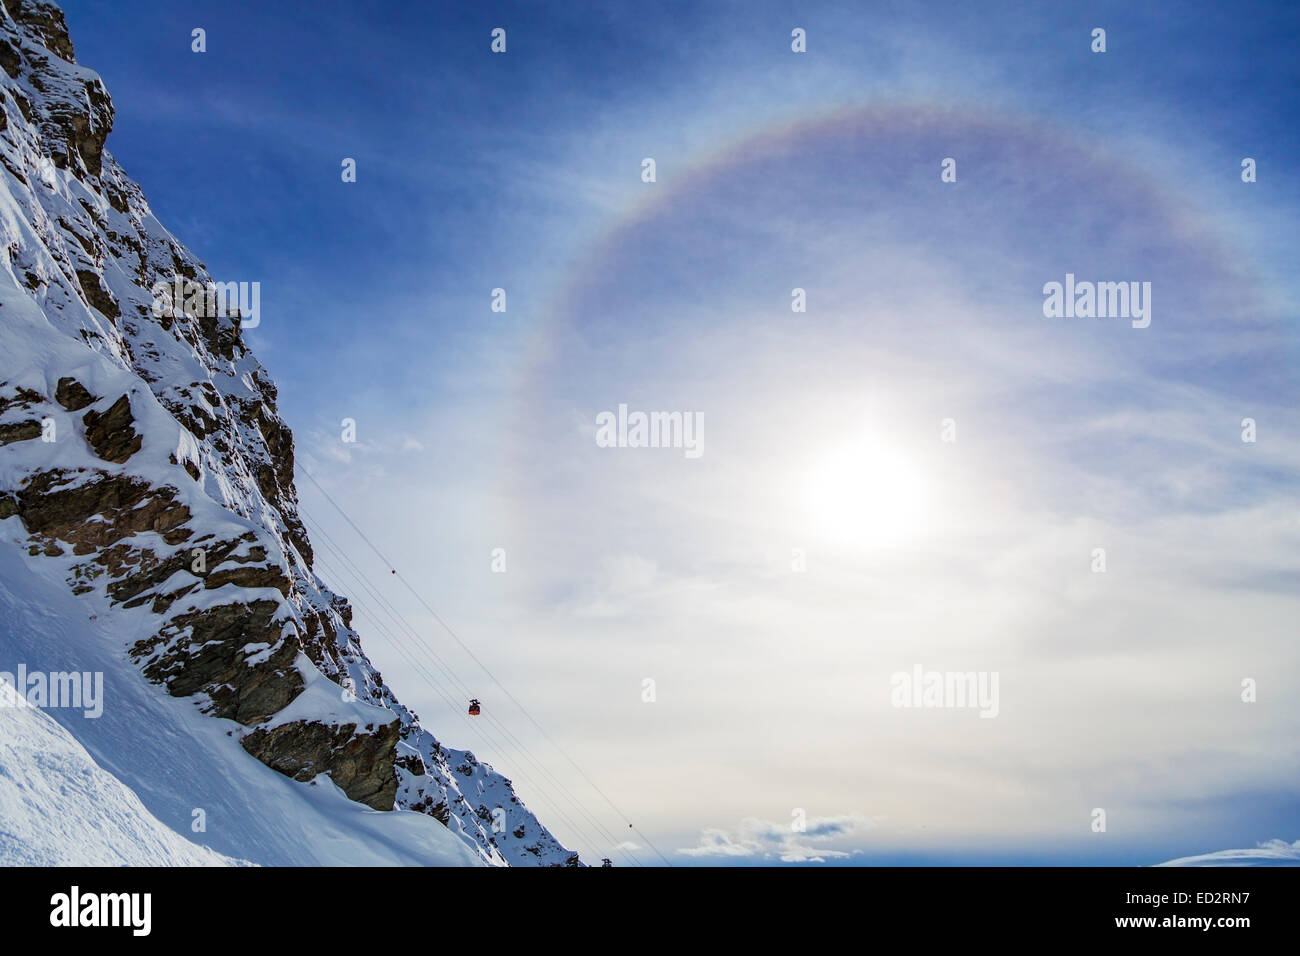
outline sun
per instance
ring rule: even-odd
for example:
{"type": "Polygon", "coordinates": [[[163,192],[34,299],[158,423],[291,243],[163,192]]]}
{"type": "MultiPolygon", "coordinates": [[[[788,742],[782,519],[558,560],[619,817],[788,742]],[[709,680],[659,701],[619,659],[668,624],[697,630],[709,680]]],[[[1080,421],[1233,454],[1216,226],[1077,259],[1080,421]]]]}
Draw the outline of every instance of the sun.
{"type": "Polygon", "coordinates": [[[920,469],[896,448],[885,442],[869,438],[863,438],[838,447],[821,459],[805,476],[803,495],[805,511],[815,534],[847,547],[870,550],[901,546],[918,537],[927,525],[928,483],[920,469]]]}

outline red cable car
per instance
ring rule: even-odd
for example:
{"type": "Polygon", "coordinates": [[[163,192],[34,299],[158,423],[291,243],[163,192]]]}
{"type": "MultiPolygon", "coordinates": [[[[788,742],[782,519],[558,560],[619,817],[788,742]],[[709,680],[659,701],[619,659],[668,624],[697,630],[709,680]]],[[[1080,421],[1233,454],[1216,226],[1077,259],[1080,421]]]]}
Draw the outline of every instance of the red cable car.
{"type": "Polygon", "coordinates": [[[471,699],[468,710],[468,715],[480,715],[480,702],[476,699],[471,699]]]}

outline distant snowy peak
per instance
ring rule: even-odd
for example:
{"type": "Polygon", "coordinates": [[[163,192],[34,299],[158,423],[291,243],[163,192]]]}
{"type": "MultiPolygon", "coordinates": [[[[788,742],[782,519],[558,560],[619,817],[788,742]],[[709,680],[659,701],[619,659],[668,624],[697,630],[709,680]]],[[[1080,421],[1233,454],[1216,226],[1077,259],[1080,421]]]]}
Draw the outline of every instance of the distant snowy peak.
{"type": "Polygon", "coordinates": [[[517,799],[508,780],[469,754],[445,748],[398,702],[362,650],[347,601],[327,590],[312,569],[314,553],[297,509],[293,435],[278,414],[275,384],[243,343],[239,310],[212,309],[212,297],[158,300],[158,283],[216,287],[205,266],[157,221],[141,193],[105,148],[115,110],[99,76],[75,63],[62,12],[46,0],[3,0],[0,34],[0,437],[0,520],[17,517],[25,560],[57,566],[72,593],[102,599],[137,638],[122,648],[146,679],[230,722],[248,755],[301,782],[325,772],[350,798],[380,811],[406,807],[435,817],[496,865],[578,865],[577,855],[563,847],[517,799]]]}
{"type": "Polygon", "coordinates": [[[1251,866],[1300,866],[1300,839],[1290,844],[1277,838],[1260,844],[1252,849],[1237,849],[1220,851],[1180,858],[1159,864],[1161,866],[1226,866],[1230,867],[1251,866]]]}

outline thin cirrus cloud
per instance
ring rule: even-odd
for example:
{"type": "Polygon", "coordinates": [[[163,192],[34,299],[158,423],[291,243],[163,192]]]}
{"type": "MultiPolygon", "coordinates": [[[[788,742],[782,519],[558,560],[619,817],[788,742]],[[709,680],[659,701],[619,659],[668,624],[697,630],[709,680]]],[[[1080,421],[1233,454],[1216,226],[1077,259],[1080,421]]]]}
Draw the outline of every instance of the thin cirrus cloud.
{"type": "MultiPolygon", "coordinates": [[[[1237,685],[1260,667],[1295,669],[1285,624],[1296,602],[1282,587],[1243,608],[1235,578],[1296,569],[1297,529],[1274,518],[1295,503],[1295,464],[1282,397],[1258,385],[1279,383],[1279,324],[1214,233],[1212,220],[1121,160],[1062,134],[1053,140],[997,117],[974,122],[939,109],[925,115],[868,111],[747,143],[616,230],[563,299],[521,405],[514,487],[574,490],[520,520],[564,569],[618,548],[654,557],[656,587],[589,594],[604,620],[624,618],[622,639],[644,651],[664,641],[644,632],[667,626],[693,651],[690,677],[656,654],[659,669],[710,689],[680,711],[681,734],[715,708],[714,722],[739,727],[766,714],[892,771],[852,770],[836,798],[854,807],[864,791],[894,824],[871,836],[878,848],[946,836],[966,843],[1028,835],[1066,841],[1091,807],[1110,804],[1128,823],[1122,840],[1162,839],[1188,820],[1149,807],[1200,786],[1222,797],[1218,826],[1228,826],[1231,786],[1212,782],[1226,772],[1250,787],[1273,775],[1248,768],[1255,747],[1287,752],[1296,709],[1276,698],[1249,718],[1237,685]],[[863,435],[904,451],[935,486],[928,521],[896,550],[883,553],[818,538],[792,492],[824,451],[863,435]],[[880,711],[890,673],[920,660],[1002,672],[1007,702],[997,730],[967,741],[971,729],[880,711]],[[706,455],[694,463],[666,450],[611,452],[582,439],[570,423],[626,400],[635,407],[702,410],[706,421],[706,455]],[[1137,330],[1125,319],[1045,319],[1041,286],[1066,274],[1153,282],[1152,326],[1137,330]],[[944,195],[934,168],[915,173],[912,156],[938,156],[955,129],[965,139],[968,176],[996,170],[995,183],[944,195]],[[1242,418],[1269,422],[1268,442],[1242,443],[1242,418]],[[860,182],[837,175],[851,157],[882,173],[860,182]],[[1190,763],[1180,779],[1136,768],[1169,760],[1190,763]],[[939,422],[952,414],[962,437],[949,448],[938,443],[939,422]],[[1222,641],[1244,618],[1250,622],[1249,652],[1222,641]],[[1088,568],[1093,548],[1106,547],[1112,563],[1104,578],[1088,568]],[[807,549],[809,573],[785,574],[794,547],[807,549]],[[808,313],[789,312],[791,286],[809,290],[808,313]],[[951,773],[953,741],[964,741],[964,776],[951,773]]],[[[700,852],[741,857],[751,844],[713,833],[700,852]]]]}

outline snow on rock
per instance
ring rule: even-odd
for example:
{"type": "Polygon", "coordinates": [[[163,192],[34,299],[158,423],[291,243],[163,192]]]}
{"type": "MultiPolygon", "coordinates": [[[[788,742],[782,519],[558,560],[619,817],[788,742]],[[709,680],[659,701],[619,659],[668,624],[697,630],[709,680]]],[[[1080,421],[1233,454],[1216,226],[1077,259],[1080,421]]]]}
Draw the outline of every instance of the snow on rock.
{"type": "MultiPolygon", "coordinates": [[[[446,749],[391,692],[362,650],[347,600],[329,591],[313,570],[313,551],[297,509],[293,435],[278,415],[276,386],[242,341],[239,313],[211,315],[199,300],[156,302],[158,283],[213,282],[202,263],[156,220],[140,191],[105,148],[114,108],[97,74],[76,64],[61,11],[46,0],[0,0],[0,464],[0,548],[42,580],[54,580],[74,600],[65,613],[96,622],[100,643],[72,645],[101,658],[101,670],[118,674],[120,702],[131,679],[152,694],[176,698],[220,733],[193,731],[209,750],[182,748],[171,755],[186,764],[161,765],[87,725],[66,727],[98,762],[131,788],[158,818],[188,833],[180,775],[202,779],[234,759],[279,773],[285,825],[294,833],[292,800],[342,799],[363,811],[413,810],[441,824],[481,862],[493,865],[578,865],[577,855],[563,847],[517,799],[508,780],[467,753],[446,749]]],[[[33,669],[61,650],[52,641],[20,642],[13,629],[0,645],[0,671],[21,661],[33,669]],[[26,656],[6,662],[21,642],[26,656]]],[[[122,740],[175,732],[179,712],[153,713],[140,704],[139,724],[120,729],[122,740]]],[[[265,853],[236,839],[213,845],[227,855],[255,861],[321,858],[313,852],[265,853]]],[[[375,857],[354,845],[358,860],[375,857]]]]}

